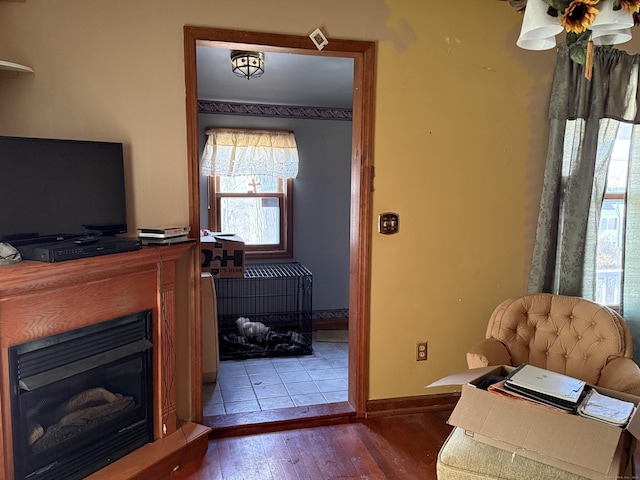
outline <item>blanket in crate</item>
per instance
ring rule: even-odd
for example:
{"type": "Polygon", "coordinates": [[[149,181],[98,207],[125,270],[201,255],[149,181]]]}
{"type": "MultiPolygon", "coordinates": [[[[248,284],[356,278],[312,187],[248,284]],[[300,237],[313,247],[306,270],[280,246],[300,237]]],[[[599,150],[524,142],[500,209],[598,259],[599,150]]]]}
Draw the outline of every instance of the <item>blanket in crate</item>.
{"type": "Polygon", "coordinates": [[[309,349],[310,343],[300,332],[290,331],[283,333],[270,330],[262,335],[261,339],[253,339],[234,333],[222,334],[220,337],[220,351],[226,353],[245,353],[249,352],[265,354],[269,352],[285,352],[294,353],[298,351],[303,351],[309,349]]]}

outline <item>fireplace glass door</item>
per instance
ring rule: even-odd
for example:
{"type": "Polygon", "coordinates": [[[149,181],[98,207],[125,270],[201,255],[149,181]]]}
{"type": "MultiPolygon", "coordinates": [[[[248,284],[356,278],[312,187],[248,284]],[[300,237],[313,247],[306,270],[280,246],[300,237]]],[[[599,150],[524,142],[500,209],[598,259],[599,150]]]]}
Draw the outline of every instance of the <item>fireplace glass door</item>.
{"type": "Polygon", "coordinates": [[[81,479],[145,444],[153,441],[152,350],[151,311],[147,310],[123,317],[15,346],[9,349],[13,449],[14,450],[14,479],[63,480],[81,479]]]}

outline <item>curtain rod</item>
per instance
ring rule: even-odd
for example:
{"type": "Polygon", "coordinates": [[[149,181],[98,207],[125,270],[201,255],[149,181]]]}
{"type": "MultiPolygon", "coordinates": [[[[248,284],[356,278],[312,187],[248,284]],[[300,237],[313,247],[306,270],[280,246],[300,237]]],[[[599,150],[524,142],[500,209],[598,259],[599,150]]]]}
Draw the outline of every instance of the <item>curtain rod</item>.
{"type": "Polygon", "coordinates": [[[212,133],[216,131],[222,131],[242,133],[288,133],[293,134],[294,132],[290,130],[278,130],[256,129],[234,128],[212,127],[207,127],[205,130],[205,134],[212,133]]]}

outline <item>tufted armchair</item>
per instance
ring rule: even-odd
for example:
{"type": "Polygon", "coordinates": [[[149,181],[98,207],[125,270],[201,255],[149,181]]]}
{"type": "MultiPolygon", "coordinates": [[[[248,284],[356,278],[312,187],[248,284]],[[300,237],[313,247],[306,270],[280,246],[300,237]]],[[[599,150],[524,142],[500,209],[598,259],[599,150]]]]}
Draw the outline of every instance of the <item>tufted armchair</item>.
{"type": "Polygon", "coordinates": [[[581,379],[591,384],[640,396],[640,369],[632,359],[632,343],[629,329],[624,319],[613,310],[583,298],[541,293],[507,299],[498,306],[490,317],[485,340],[472,348],[467,354],[468,368],[475,368],[502,364],[515,366],[526,363],[581,379]]]}
{"type": "MultiPolygon", "coordinates": [[[[640,369],[632,359],[632,344],[629,329],[624,319],[613,310],[582,298],[549,294],[532,294],[504,300],[491,315],[484,340],[467,352],[467,363],[470,368],[504,364],[515,366],[526,363],[581,379],[589,383],[618,391],[640,395],[640,369]]],[[[477,441],[456,426],[439,452],[437,463],[437,476],[439,480],[469,480],[486,479],[517,480],[525,478],[540,478],[562,480],[577,480],[585,477],[477,441]]]]}

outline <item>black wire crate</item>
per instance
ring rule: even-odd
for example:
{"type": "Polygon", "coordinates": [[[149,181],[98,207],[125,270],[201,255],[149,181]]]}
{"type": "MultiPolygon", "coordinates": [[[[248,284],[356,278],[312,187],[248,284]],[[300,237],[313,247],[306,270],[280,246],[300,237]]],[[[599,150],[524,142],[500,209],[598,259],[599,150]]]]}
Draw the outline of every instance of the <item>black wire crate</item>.
{"type": "Polygon", "coordinates": [[[225,360],[290,355],[308,355],[312,353],[312,274],[308,268],[297,262],[287,263],[257,264],[245,266],[244,278],[215,278],[217,302],[220,360],[225,360]]]}

